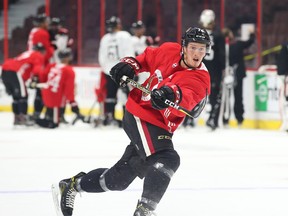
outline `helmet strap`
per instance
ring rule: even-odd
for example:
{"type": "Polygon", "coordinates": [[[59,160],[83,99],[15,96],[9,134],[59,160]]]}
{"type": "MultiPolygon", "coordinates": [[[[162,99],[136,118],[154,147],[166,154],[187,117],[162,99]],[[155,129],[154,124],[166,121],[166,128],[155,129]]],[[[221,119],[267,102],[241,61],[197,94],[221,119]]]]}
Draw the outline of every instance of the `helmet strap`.
{"type": "Polygon", "coordinates": [[[187,64],[184,58],[184,53],[182,53],[181,59],[186,66],[190,69],[195,69],[195,68],[187,64]]]}

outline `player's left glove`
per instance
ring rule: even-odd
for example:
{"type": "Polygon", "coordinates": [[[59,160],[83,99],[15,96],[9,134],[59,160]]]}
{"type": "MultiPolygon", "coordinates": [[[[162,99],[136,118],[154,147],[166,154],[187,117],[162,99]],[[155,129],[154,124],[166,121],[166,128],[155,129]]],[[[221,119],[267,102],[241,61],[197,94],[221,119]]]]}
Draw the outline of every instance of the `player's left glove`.
{"type": "Polygon", "coordinates": [[[31,81],[28,86],[28,88],[35,89],[37,88],[37,84],[39,83],[39,78],[37,76],[33,76],[31,79],[31,81]]]}
{"type": "Polygon", "coordinates": [[[165,102],[167,98],[170,101],[179,103],[181,99],[181,94],[180,89],[175,85],[170,86],[172,87],[166,86],[162,86],[162,87],[158,89],[154,89],[151,93],[151,103],[153,108],[156,109],[160,110],[168,107],[170,106],[166,103],[165,102]]]}
{"type": "Polygon", "coordinates": [[[122,77],[125,76],[130,77],[128,78],[133,79],[135,75],[135,71],[139,70],[140,69],[140,65],[136,59],[132,57],[126,57],[122,59],[121,59],[119,63],[114,66],[110,71],[110,73],[111,77],[114,82],[122,87],[125,87],[127,83],[122,80],[122,77]]]}

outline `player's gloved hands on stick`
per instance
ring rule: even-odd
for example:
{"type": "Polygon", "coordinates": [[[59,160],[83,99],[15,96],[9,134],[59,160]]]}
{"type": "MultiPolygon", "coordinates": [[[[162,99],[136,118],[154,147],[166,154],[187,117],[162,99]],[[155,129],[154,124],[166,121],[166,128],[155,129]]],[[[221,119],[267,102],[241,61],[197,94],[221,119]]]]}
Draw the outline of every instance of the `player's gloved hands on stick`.
{"type": "Polygon", "coordinates": [[[175,98],[175,95],[173,91],[170,87],[166,86],[162,86],[162,87],[158,89],[154,89],[151,93],[151,103],[153,108],[156,109],[160,110],[169,107],[169,105],[165,103],[166,98],[167,99],[170,101],[174,102],[175,98]]]}
{"type": "Polygon", "coordinates": [[[121,78],[124,76],[126,76],[130,78],[131,79],[133,79],[135,75],[135,70],[139,70],[140,68],[140,66],[136,59],[132,57],[128,57],[121,59],[121,62],[117,63],[110,71],[110,73],[111,77],[114,82],[122,87],[125,87],[127,83],[122,80],[121,78]]]}

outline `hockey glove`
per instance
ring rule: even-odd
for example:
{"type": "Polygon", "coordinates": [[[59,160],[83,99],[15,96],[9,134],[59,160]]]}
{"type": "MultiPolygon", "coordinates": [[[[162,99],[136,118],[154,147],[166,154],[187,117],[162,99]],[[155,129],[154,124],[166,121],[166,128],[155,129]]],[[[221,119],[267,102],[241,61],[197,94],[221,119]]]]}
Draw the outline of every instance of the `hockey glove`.
{"type": "Polygon", "coordinates": [[[77,115],[79,115],[80,114],[79,109],[79,108],[76,102],[75,101],[70,103],[72,112],[76,114],[77,115]]]}
{"type": "Polygon", "coordinates": [[[174,92],[170,87],[166,86],[163,86],[159,89],[154,89],[151,93],[151,103],[153,108],[159,110],[167,108],[169,105],[165,103],[166,98],[167,99],[170,101],[174,102],[176,98],[174,92]]]}
{"type": "Polygon", "coordinates": [[[39,83],[39,78],[37,76],[33,76],[30,83],[29,82],[28,88],[35,89],[37,88],[37,84],[39,83]]]}
{"type": "Polygon", "coordinates": [[[110,73],[111,77],[114,82],[122,87],[125,87],[127,83],[125,82],[121,79],[124,75],[130,78],[131,79],[133,79],[135,75],[135,71],[140,69],[140,66],[136,59],[132,57],[128,57],[121,59],[121,62],[120,62],[113,67],[110,71],[110,73]]]}
{"type": "Polygon", "coordinates": [[[76,102],[75,101],[70,103],[72,112],[76,114],[76,116],[74,120],[72,121],[72,125],[73,125],[79,120],[80,120],[85,123],[86,123],[85,121],[85,117],[80,113],[79,108],[76,102]]]}

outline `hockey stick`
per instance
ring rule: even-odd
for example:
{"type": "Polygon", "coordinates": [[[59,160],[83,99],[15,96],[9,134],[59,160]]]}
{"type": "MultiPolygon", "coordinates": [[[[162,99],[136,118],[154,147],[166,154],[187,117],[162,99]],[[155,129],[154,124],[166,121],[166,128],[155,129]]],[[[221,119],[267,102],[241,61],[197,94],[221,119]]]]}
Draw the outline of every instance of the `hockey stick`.
{"type": "Polygon", "coordinates": [[[233,69],[230,65],[229,60],[229,37],[226,37],[225,40],[225,65],[224,76],[222,82],[222,86],[221,99],[219,115],[218,122],[219,127],[223,127],[223,120],[229,120],[231,110],[230,99],[231,91],[233,87],[234,79],[234,73],[233,69]]]}
{"type": "Polygon", "coordinates": [[[85,117],[85,121],[88,123],[89,122],[90,124],[91,120],[92,113],[94,109],[94,108],[98,101],[97,102],[96,98],[88,112],[88,116],[85,117]]]}
{"type": "Polygon", "coordinates": [[[31,83],[29,83],[25,85],[27,86],[25,87],[31,88],[35,88],[33,89],[37,88],[42,89],[47,89],[48,88],[48,84],[46,83],[39,83],[33,84],[36,86],[31,87],[31,83]]]}
{"type": "MultiPolygon", "coordinates": [[[[206,94],[204,98],[190,111],[167,99],[164,101],[168,106],[173,108],[183,113],[192,118],[196,118],[200,115],[206,104],[208,99],[208,95],[207,90],[206,88],[206,94]]],[[[125,82],[130,84],[134,87],[138,89],[147,94],[151,94],[151,91],[139,83],[131,79],[126,76],[123,76],[122,79],[125,82]]]]}
{"type": "Polygon", "coordinates": [[[72,122],[71,124],[73,125],[79,120],[80,120],[84,123],[89,123],[87,124],[91,123],[91,121],[92,113],[98,101],[96,100],[95,100],[92,105],[88,112],[88,115],[87,116],[77,115],[76,116],[72,122]]]}

